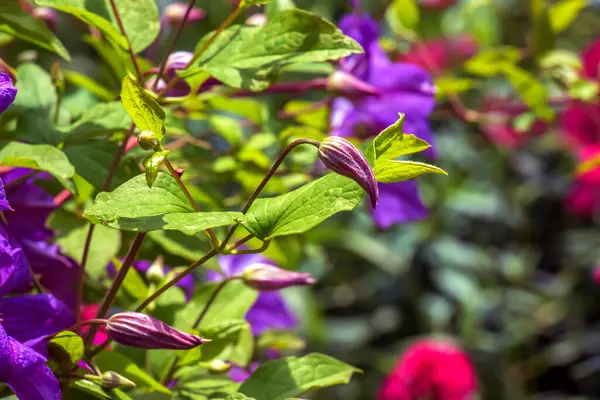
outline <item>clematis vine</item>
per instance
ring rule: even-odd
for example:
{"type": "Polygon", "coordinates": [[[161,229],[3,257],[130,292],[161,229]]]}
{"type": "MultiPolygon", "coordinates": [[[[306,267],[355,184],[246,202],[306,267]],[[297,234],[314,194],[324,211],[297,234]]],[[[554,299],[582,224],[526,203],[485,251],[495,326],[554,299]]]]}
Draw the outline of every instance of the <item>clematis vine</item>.
{"type": "MultiPolygon", "coordinates": [[[[339,97],[333,101],[331,112],[332,135],[346,137],[371,138],[396,121],[399,112],[406,114],[404,131],[415,135],[431,144],[433,143],[433,136],[427,120],[435,105],[435,89],[431,76],[422,68],[413,64],[391,61],[381,47],[378,41],[380,30],[378,24],[368,16],[353,14],[342,17],[339,26],[344,32],[358,41],[366,52],[362,54],[349,56],[340,61],[339,70],[350,74],[378,93],[351,98],[339,97]]],[[[376,209],[371,209],[375,223],[382,228],[387,228],[397,223],[404,223],[421,219],[427,215],[427,210],[419,196],[416,183],[412,181],[387,184],[378,183],[379,205],[376,209]]],[[[425,153],[434,157],[433,149],[428,149],[425,153]]]]}

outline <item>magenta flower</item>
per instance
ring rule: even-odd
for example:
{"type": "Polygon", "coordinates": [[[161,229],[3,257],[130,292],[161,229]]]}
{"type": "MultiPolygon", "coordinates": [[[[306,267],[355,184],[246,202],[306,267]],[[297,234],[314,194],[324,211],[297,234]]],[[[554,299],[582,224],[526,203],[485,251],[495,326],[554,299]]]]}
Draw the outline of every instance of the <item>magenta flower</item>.
{"type": "Polygon", "coordinates": [[[249,286],[254,288],[262,292],[268,292],[280,290],[289,287],[296,286],[311,285],[316,282],[309,273],[304,273],[284,270],[269,264],[263,263],[255,263],[246,267],[240,275],[245,283],[249,286]]]}
{"type": "MultiPolygon", "coordinates": [[[[264,292],[260,293],[254,305],[250,308],[245,317],[249,323],[254,335],[259,335],[269,330],[284,330],[294,328],[298,322],[296,317],[288,307],[280,293],[276,292],[264,292]]],[[[264,263],[276,266],[274,262],[259,254],[242,254],[238,255],[224,255],[219,257],[219,263],[224,273],[228,276],[230,276],[242,273],[248,266],[258,263],[264,263]]],[[[220,275],[213,271],[208,271],[208,281],[216,281],[221,279],[220,275]]]]}
{"type": "Polygon", "coordinates": [[[374,173],[366,158],[354,145],[344,138],[338,137],[329,137],[324,139],[319,147],[318,154],[319,158],[325,165],[329,169],[341,175],[352,179],[362,187],[366,191],[370,198],[372,207],[376,208],[378,200],[378,188],[374,173]]]}
{"type": "MultiPolygon", "coordinates": [[[[569,211],[582,216],[593,216],[600,208],[600,167],[597,166],[592,169],[581,174],[576,175],[575,180],[566,198],[566,204],[569,211]]],[[[579,162],[582,163],[600,158],[600,142],[599,144],[586,146],[581,149],[578,154],[579,162]]]]}
{"type": "Polygon", "coordinates": [[[465,34],[451,37],[446,37],[429,40],[421,43],[414,44],[407,53],[399,55],[396,60],[416,65],[432,73],[438,72],[455,66],[473,56],[478,50],[477,42],[470,36],[465,34]]]}
{"type": "MultiPolygon", "coordinates": [[[[185,15],[189,4],[182,2],[175,2],[165,7],[164,13],[161,19],[162,24],[170,24],[173,28],[179,26],[185,15]]],[[[190,12],[187,19],[186,18],[186,23],[193,23],[204,19],[205,15],[205,11],[199,8],[193,7],[190,12]]]]}
{"type": "Polygon", "coordinates": [[[474,395],[477,389],[477,380],[473,366],[467,355],[452,343],[444,341],[430,339],[418,341],[407,349],[383,384],[378,393],[377,400],[413,400],[420,399],[443,400],[468,400],[474,395]]]}
{"type": "Polygon", "coordinates": [[[421,7],[437,10],[443,10],[450,7],[454,5],[459,1],[457,0],[419,0],[419,5],[423,6],[421,7]]]}
{"type": "Polygon", "coordinates": [[[106,326],[106,331],[109,337],[118,343],[127,346],[144,349],[158,349],[187,350],[198,346],[209,341],[198,336],[180,331],[168,325],[161,321],[144,314],[136,312],[121,312],[110,317],[106,326]]]}
{"type": "Polygon", "coordinates": [[[16,97],[17,93],[17,89],[13,84],[9,74],[4,72],[0,71],[0,113],[4,112],[14,101],[16,97]]]}
{"type": "Polygon", "coordinates": [[[0,322],[0,381],[5,382],[20,400],[60,400],[62,397],[58,381],[49,368],[45,365],[46,358],[8,335],[3,325],[0,322]]]}

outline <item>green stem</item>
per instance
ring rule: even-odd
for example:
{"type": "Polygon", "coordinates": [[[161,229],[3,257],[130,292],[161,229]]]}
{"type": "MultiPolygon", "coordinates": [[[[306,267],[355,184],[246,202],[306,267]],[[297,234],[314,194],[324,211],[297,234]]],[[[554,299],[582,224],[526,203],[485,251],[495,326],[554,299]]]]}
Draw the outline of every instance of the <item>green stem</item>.
{"type": "MultiPolygon", "coordinates": [[[[91,245],[92,236],[95,228],[95,224],[90,224],[84,244],[83,252],[77,278],[77,292],[75,313],[77,324],[81,319],[81,310],[83,302],[84,289],[85,271],[91,245]]],[[[121,161],[126,151],[127,144],[130,137],[134,134],[135,125],[131,124],[129,129],[125,136],[117,153],[114,158],[102,188],[102,191],[108,191],[112,182],[113,177],[116,175],[121,161]]]]}
{"type": "MultiPolygon", "coordinates": [[[[139,250],[146,234],[138,232],[135,237],[131,245],[123,263],[99,307],[99,309],[96,315],[96,319],[101,319],[105,317],[117,294],[139,250]]],[[[86,338],[85,343],[86,347],[88,346],[97,331],[97,327],[93,326],[90,330],[86,338]]]]}
{"type": "MultiPolygon", "coordinates": [[[[171,175],[176,181],[181,190],[183,191],[188,201],[193,208],[196,212],[200,212],[200,208],[195,201],[184,183],[181,178],[167,158],[165,158],[164,163],[171,175]]],[[[219,244],[218,240],[214,233],[211,229],[205,229],[204,232],[210,240],[214,248],[218,248],[219,244]]]]}
{"type": "Polygon", "coordinates": [[[55,106],[54,114],[53,119],[54,125],[57,125],[59,121],[60,113],[60,109],[62,101],[62,91],[57,90],[57,100],[55,106]]]}
{"type": "MultiPolygon", "coordinates": [[[[192,326],[192,329],[197,329],[203,319],[206,315],[219,294],[230,281],[236,280],[241,278],[236,276],[232,276],[227,278],[220,282],[213,292],[192,326]]],[[[176,371],[176,367],[180,358],[179,357],[175,357],[162,381],[163,384],[167,384],[171,380],[173,376],[176,371]]]]}
{"type": "Polygon", "coordinates": [[[143,76],[130,40],[124,27],[124,25],[117,7],[115,0],[110,0],[110,4],[118,26],[122,35],[124,36],[128,44],[128,50],[139,82],[142,87],[145,83],[143,77],[143,76]]]}
{"type": "MultiPolygon", "coordinates": [[[[312,139],[299,139],[289,144],[280,154],[257,188],[255,190],[242,209],[242,213],[245,214],[249,209],[258,196],[265,187],[278,168],[290,152],[299,145],[306,144],[310,144],[318,148],[320,146],[320,142],[312,139]]],[[[229,229],[218,250],[221,253],[233,235],[239,224],[236,224],[229,229]]]]}
{"type": "MultiPolygon", "coordinates": [[[[186,69],[193,65],[208,48],[221,33],[234,22],[237,17],[248,7],[246,6],[242,6],[242,2],[234,11],[219,27],[203,45],[199,50],[195,52],[192,58],[185,67],[186,69]]],[[[174,87],[180,79],[179,75],[175,75],[166,85],[166,86],[158,95],[159,100],[165,97],[166,93],[174,87]]]]}

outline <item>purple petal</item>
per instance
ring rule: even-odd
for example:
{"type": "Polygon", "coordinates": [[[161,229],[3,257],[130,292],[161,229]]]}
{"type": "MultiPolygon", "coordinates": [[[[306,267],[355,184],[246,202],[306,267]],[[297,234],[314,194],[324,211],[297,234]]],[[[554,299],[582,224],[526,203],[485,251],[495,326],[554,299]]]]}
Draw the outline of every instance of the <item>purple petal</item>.
{"type": "Polygon", "coordinates": [[[245,317],[251,326],[252,332],[255,336],[259,335],[269,330],[284,330],[291,329],[297,326],[298,322],[297,318],[287,306],[282,296],[277,292],[260,293],[254,305],[250,308],[245,317]]]}
{"type": "Polygon", "coordinates": [[[8,211],[8,210],[12,211],[13,209],[11,208],[9,203],[6,197],[4,186],[2,179],[0,179],[0,211],[8,211]]]}
{"type": "Polygon", "coordinates": [[[4,112],[14,101],[17,94],[17,88],[14,86],[10,77],[6,72],[0,72],[0,113],[4,112]]]}
{"type": "Polygon", "coordinates": [[[40,294],[36,295],[31,295],[11,297],[0,300],[0,313],[4,327],[10,336],[21,342],[26,342],[32,340],[67,329],[75,323],[75,318],[73,313],[65,304],[49,294],[40,294]]]}
{"type": "Polygon", "coordinates": [[[378,45],[377,40],[380,34],[379,26],[371,17],[354,14],[343,16],[339,24],[339,28],[347,35],[356,40],[361,46],[365,52],[364,54],[359,54],[348,56],[340,61],[340,65],[343,70],[352,74],[361,79],[366,80],[369,75],[369,64],[370,52],[373,47],[378,45]]]}
{"type": "Polygon", "coordinates": [[[428,214],[428,210],[422,202],[418,192],[418,187],[414,181],[406,181],[388,184],[379,183],[379,191],[380,195],[377,209],[371,211],[376,224],[380,227],[386,229],[397,223],[406,223],[425,218],[428,214]]]}
{"type": "MultiPolygon", "coordinates": [[[[268,259],[260,254],[241,254],[237,255],[229,255],[219,256],[219,265],[227,277],[240,273],[249,265],[255,263],[263,263],[275,265],[274,261],[268,259]]],[[[217,272],[209,271],[208,281],[213,281],[220,280],[221,276],[217,272]]]]}
{"type": "Polygon", "coordinates": [[[44,357],[28,347],[18,342],[7,334],[2,324],[0,324],[0,381],[6,382],[20,400],[60,400],[62,397],[58,381],[51,371],[45,364],[46,360],[44,357]]]}

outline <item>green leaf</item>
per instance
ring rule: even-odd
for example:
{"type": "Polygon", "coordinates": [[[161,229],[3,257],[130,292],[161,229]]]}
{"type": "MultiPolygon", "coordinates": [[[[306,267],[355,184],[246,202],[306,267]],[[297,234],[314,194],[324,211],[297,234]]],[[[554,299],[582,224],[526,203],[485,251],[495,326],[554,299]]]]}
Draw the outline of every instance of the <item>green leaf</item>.
{"type": "Polygon", "coordinates": [[[60,131],[68,134],[66,138],[66,142],[84,141],[94,137],[125,131],[129,127],[131,120],[129,116],[123,108],[120,102],[110,102],[108,103],[101,103],[96,105],[84,113],[77,121],[70,125],[58,128],[60,131]]]}
{"type": "Polygon", "coordinates": [[[404,115],[399,113],[399,119],[380,133],[374,140],[373,144],[375,151],[375,158],[378,160],[390,160],[401,156],[418,152],[428,149],[430,146],[427,142],[411,134],[403,134],[404,115]]]}
{"type": "Polygon", "coordinates": [[[170,390],[162,385],[139,367],[131,360],[125,356],[114,351],[103,351],[95,359],[100,369],[104,371],[113,371],[134,382],[138,387],[151,389],[155,391],[167,394],[173,394],[170,390]]]}
{"type": "Polygon", "coordinates": [[[242,331],[250,331],[250,325],[244,320],[223,320],[216,324],[204,329],[200,330],[199,335],[212,341],[186,352],[179,362],[180,365],[188,365],[195,364],[199,362],[206,362],[227,357],[220,357],[226,349],[236,344],[240,337],[242,331]]]}
{"type": "Polygon", "coordinates": [[[437,167],[425,163],[410,161],[382,160],[377,163],[374,172],[378,182],[387,183],[391,183],[409,180],[426,173],[435,173],[447,175],[445,171],[437,167]]]}
{"type": "Polygon", "coordinates": [[[67,50],[62,43],[53,33],[44,22],[35,18],[25,11],[17,1],[2,1],[0,4],[0,31],[25,41],[32,43],[57,54],[66,60],[70,62],[70,56],[67,50]]]}
{"type": "Polygon", "coordinates": [[[393,31],[399,34],[403,34],[406,30],[410,31],[414,31],[417,29],[420,19],[420,14],[419,7],[415,0],[394,0],[387,10],[386,14],[386,18],[393,31]]]}
{"type": "Polygon", "coordinates": [[[583,79],[577,79],[571,86],[569,89],[569,96],[576,99],[589,102],[594,101],[597,97],[599,93],[599,84],[596,82],[583,79]]]}
{"type": "MultiPolygon", "coordinates": [[[[122,286],[124,290],[130,297],[140,301],[144,300],[149,294],[149,289],[141,275],[135,268],[131,268],[127,273],[123,282],[122,286]]],[[[112,260],[115,267],[116,271],[120,270],[122,266],[122,262],[116,258],[112,260]]],[[[121,296],[124,292],[119,292],[118,295],[121,296]]]]}
{"type": "Polygon", "coordinates": [[[100,14],[107,16],[108,10],[106,3],[98,1],[91,2],[86,0],[34,0],[38,6],[50,7],[72,15],[87,24],[95,27],[100,30],[111,43],[124,49],[128,48],[127,40],[111,22],[105,18],[99,15],[100,14]]]}
{"type": "Polygon", "coordinates": [[[89,77],[78,72],[69,70],[63,70],[66,79],[72,84],[76,86],[84,88],[88,90],[100,99],[106,101],[111,101],[116,98],[117,95],[113,93],[99,83],[95,81],[89,77]]]}
{"type": "Polygon", "coordinates": [[[193,213],[177,213],[165,215],[164,220],[167,224],[162,228],[166,230],[174,230],[179,231],[187,235],[194,236],[207,229],[212,228],[230,225],[240,222],[245,216],[239,212],[195,212],[193,213]]]}
{"type": "Polygon", "coordinates": [[[293,0],[272,0],[266,7],[266,13],[267,20],[275,17],[278,13],[282,11],[297,8],[293,0]]]}
{"type": "Polygon", "coordinates": [[[503,46],[483,51],[468,60],[465,64],[465,70],[472,74],[480,76],[492,76],[501,74],[508,64],[510,66],[517,64],[521,57],[519,49],[511,46],[503,46]]]}
{"type": "Polygon", "coordinates": [[[170,152],[171,151],[165,150],[161,151],[158,151],[151,154],[144,159],[142,164],[143,164],[145,171],[146,181],[149,188],[151,188],[156,178],[160,166],[167,157],[170,152]]]}
{"type": "Polygon", "coordinates": [[[47,172],[54,176],[63,186],[73,192],[75,191],[75,187],[70,179],[74,176],[75,170],[64,153],[55,147],[47,145],[33,145],[17,142],[10,142],[0,150],[0,165],[6,166],[32,168],[33,169],[47,172]]]}
{"type": "Polygon", "coordinates": [[[165,113],[158,103],[152,98],[129,77],[124,77],[121,94],[121,102],[125,110],[134,122],[137,128],[141,131],[152,131],[160,142],[163,138],[165,130],[164,122],[165,120],[165,113]]]}
{"type": "Polygon", "coordinates": [[[213,129],[218,133],[232,146],[239,145],[244,138],[244,133],[243,128],[241,125],[241,120],[222,115],[213,115],[209,117],[208,121],[212,129],[213,129]]]}
{"type": "Polygon", "coordinates": [[[585,8],[589,3],[589,0],[562,0],[550,7],[549,14],[550,23],[554,32],[559,33],[566,29],[576,18],[581,10],[585,8]]]}
{"type": "MultiPolygon", "coordinates": [[[[79,392],[82,392],[98,399],[103,400],[112,400],[112,397],[106,393],[102,387],[97,384],[90,381],[83,379],[71,381],[70,385],[70,389],[73,389],[79,392]]],[[[81,394],[77,394],[75,398],[79,398],[81,394]]]]}
{"type": "Polygon", "coordinates": [[[178,381],[174,389],[176,393],[175,399],[203,400],[214,399],[217,397],[227,396],[236,392],[239,384],[234,382],[226,375],[216,375],[208,373],[206,370],[198,367],[185,367],[174,376],[178,381]]]}
{"type": "MultiPolygon", "coordinates": [[[[67,144],[64,148],[64,152],[67,156],[69,160],[75,168],[77,174],[79,175],[98,189],[102,188],[119,147],[119,144],[100,139],[94,139],[81,143],[67,144]]],[[[139,169],[136,161],[130,158],[125,158],[122,162],[113,179],[111,188],[113,188],[139,173],[139,169]]]]}
{"type": "Polygon", "coordinates": [[[163,228],[165,224],[163,218],[166,214],[175,213],[189,213],[194,211],[175,180],[169,174],[159,173],[153,186],[149,188],[146,181],[145,174],[140,175],[126,182],[111,192],[105,192],[99,193],[93,205],[84,212],[84,216],[96,224],[100,223],[124,230],[146,232],[163,228]]]}
{"type": "Polygon", "coordinates": [[[363,190],[352,180],[334,173],[330,173],[322,178],[307,184],[289,193],[272,198],[257,199],[249,209],[242,224],[249,232],[264,240],[269,240],[275,237],[280,236],[301,233],[312,228],[338,212],[353,209],[359,204],[363,196],[363,190]]]}
{"type": "Polygon", "coordinates": [[[511,84],[525,103],[539,116],[544,119],[548,120],[552,118],[554,113],[548,104],[548,92],[542,83],[536,79],[534,75],[523,69],[516,66],[506,66],[504,69],[504,73],[511,84]]]}
{"type": "Polygon", "coordinates": [[[283,400],[306,393],[313,390],[340,384],[348,384],[353,373],[360,372],[356,368],[330,357],[320,354],[312,353],[301,358],[291,357],[265,362],[241,385],[239,392],[258,399],[283,400]]]}
{"type": "MultiPolygon", "coordinates": [[[[160,24],[158,7],[155,0],[117,0],[116,4],[127,35],[135,52],[138,53],[145,49],[152,44],[160,33],[160,24]]],[[[111,8],[110,16],[114,26],[118,26],[111,8]]],[[[104,2],[108,4],[107,0],[104,2]]]]}
{"type": "MultiPolygon", "coordinates": [[[[200,68],[210,73],[216,78],[230,86],[256,91],[263,90],[276,79],[281,69],[291,64],[322,61],[338,59],[353,54],[362,52],[359,44],[345,35],[331,23],[315,15],[297,9],[281,11],[263,27],[250,27],[238,25],[224,30],[194,65],[190,69],[200,68]]],[[[210,33],[198,43],[197,49],[201,48],[212,34],[210,33]]]]}
{"type": "Polygon", "coordinates": [[[20,65],[17,69],[17,85],[18,93],[12,107],[22,108],[28,111],[33,110],[46,114],[52,109],[56,102],[56,92],[49,73],[36,64],[28,63],[20,65]]]}
{"type": "Polygon", "coordinates": [[[70,331],[64,331],[57,334],[48,344],[48,349],[51,355],[57,354],[57,352],[60,352],[62,356],[68,357],[70,366],[75,366],[80,361],[84,354],[84,347],[82,338],[77,333],[70,331]]]}
{"type": "Polygon", "coordinates": [[[547,6],[544,0],[532,0],[533,33],[532,44],[533,52],[538,59],[544,56],[546,53],[554,48],[556,39],[554,31],[551,25],[548,7],[547,6]]]}

